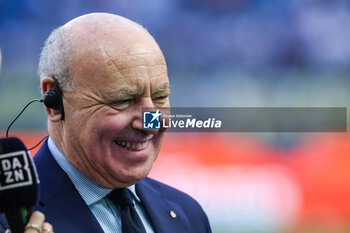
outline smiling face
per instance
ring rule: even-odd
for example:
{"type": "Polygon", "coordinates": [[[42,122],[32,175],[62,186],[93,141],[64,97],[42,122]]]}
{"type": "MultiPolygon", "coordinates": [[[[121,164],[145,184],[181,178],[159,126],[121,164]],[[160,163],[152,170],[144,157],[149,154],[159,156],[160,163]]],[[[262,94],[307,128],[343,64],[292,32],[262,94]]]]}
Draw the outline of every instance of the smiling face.
{"type": "Polygon", "coordinates": [[[148,175],[160,149],[164,135],[164,130],[143,129],[142,118],[142,109],[148,107],[169,107],[169,84],[165,60],[158,46],[150,35],[137,25],[131,30],[125,29],[122,38],[117,38],[121,36],[120,27],[117,32],[110,30],[101,37],[81,40],[76,45],[72,63],[72,76],[77,84],[74,91],[65,93],[63,98],[66,116],[65,121],[59,123],[62,127],[61,133],[55,141],[72,164],[93,181],[103,186],[112,188],[129,186],[139,181],[148,175]]]}

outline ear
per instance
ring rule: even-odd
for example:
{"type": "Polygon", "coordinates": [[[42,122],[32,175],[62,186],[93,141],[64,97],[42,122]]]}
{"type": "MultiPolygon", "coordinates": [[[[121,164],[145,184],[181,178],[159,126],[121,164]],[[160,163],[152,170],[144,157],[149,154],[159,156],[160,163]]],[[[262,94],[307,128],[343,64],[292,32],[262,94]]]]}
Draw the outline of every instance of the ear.
{"type": "MultiPolygon", "coordinates": [[[[46,113],[48,117],[49,120],[53,122],[57,122],[61,120],[62,116],[61,112],[59,110],[55,109],[49,108],[45,106],[46,113]]],[[[50,77],[45,77],[41,79],[41,85],[43,94],[50,90],[53,90],[55,86],[55,84],[54,80],[50,77]]]]}

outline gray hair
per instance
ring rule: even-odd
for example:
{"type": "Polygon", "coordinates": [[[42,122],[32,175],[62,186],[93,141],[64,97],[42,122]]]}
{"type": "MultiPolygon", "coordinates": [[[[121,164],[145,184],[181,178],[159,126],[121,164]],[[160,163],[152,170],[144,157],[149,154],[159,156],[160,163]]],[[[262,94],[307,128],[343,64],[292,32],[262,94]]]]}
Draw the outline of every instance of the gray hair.
{"type": "Polygon", "coordinates": [[[70,78],[71,72],[70,65],[72,60],[73,40],[72,36],[65,27],[60,27],[53,30],[50,35],[45,42],[44,46],[41,53],[39,63],[38,69],[38,73],[41,79],[45,77],[50,77],[55,76],[57,79],[62,90],[63,91],[70,92],[74,90],[75,84],[71,77],[70,78]]]}

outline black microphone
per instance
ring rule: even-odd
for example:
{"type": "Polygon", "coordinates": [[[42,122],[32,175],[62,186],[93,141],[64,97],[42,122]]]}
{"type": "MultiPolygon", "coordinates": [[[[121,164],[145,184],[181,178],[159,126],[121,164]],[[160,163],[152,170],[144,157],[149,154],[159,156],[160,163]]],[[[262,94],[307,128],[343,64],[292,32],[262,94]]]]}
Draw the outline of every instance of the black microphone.
{"type": "Polygon", "coordinates": [[[28,220],[31,214],[31,208],[37,204],[39,197],[38,198],[39,190],[39,181],[35,166],[31,157],[26,147],[20,139],[14,137],[9,138],[1,138],[0,141],[0,213],[5,213],[6,220],[12,233],[23,233],[28,220]]]}

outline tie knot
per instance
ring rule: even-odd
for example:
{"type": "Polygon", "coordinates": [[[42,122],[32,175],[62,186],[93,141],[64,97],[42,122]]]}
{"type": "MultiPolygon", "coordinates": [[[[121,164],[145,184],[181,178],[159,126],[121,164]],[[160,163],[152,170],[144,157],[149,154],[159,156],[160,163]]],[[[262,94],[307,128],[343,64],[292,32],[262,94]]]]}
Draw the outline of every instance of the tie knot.
{"type": "Polygon", "coordinates": [[[112,202],[121,206],[124,206],[133,205],[133,200],[132,193],[126,188],[119,188],[121,189],[113,190],[109,195],[108,193],[108,197],[112,202]]]}

